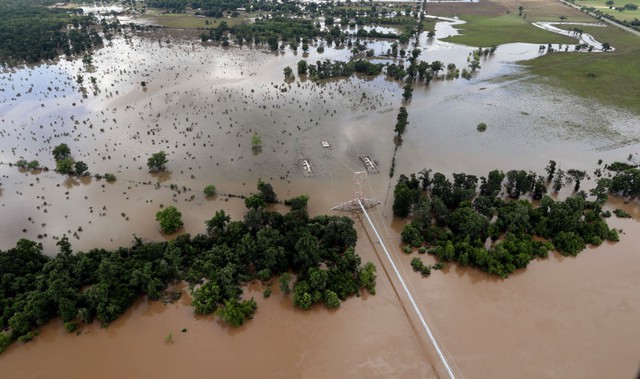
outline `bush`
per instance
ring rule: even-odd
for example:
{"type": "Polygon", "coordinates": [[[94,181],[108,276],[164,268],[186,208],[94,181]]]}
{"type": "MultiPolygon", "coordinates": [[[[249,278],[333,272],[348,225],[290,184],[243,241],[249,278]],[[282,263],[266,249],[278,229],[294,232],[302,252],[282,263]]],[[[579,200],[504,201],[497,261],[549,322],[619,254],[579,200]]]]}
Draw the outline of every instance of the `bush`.
{"type": "Polygon", "coordinates": [[[77,323],[73,322],[65,322],[64,325],[65,328],[68,333],[71,333],[77,330],[79,326],[77,323]]]}
{"type": "Polygon", "coordinates": [[[9,334],[0,332],[0,353],[4,352],[4,350],[12,343],[11,338],[9,334]]]}
{"type": "Polygon", "coordinates": [[[223,308],[218,309],[217,314],[221,317],[224,322],[233,327],[239,327],[248,319],[252,319],[257,308],[257,304],[253,299],[240,302],[239,300],[235,299],[225,300],[223,308]]]}
{"type": "Polygon", "coordinates": [[[269,287],[268,287],[264,289],[263,294],[264,298],[269,298],[271,296],[272,292],[271,288],[269,287]]]}
{"type": "Polygon", "coordinates": [[[617,217],[622,218],[631,218],[631,215],[627,212],[621,209],[615,209],[613,212],[617,217]]]}
{"type": "Polygon", "coordinates": [[[486,131],[487,127],[487,125],[483,122],[482,122],[477,125],[477,129],[479,132],[483,132],[486,131]]]}
{"type": "Polygon", "coordinates": [[[110,173],[106,173],[104,176],[105,180],[110,183],[114,182],[116,181],[116,177],[115,175],[110,173]]]}
{"type": "Polygon", "coordinates": [[[216,189],[215,185],[211,184],[205,187],[203,191],[205,195],[205,196],[209,197],[217,195],[216,194],[216,189]]]}
{"type": "Polygon", "coordinates": [[[403,248],[403,252],[407,254],[410,254],[412,251],[412,249],[410,245],[405,245],[403,248]]]}

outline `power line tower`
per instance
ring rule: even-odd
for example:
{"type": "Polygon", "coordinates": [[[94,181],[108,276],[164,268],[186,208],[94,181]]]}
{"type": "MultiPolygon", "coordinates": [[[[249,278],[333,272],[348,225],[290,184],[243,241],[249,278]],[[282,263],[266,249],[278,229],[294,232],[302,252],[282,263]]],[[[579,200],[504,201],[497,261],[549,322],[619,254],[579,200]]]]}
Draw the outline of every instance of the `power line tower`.
{"type": "Polygon", "coordinates": [[[365,208],[371,208],[377,206],[381,202],[374,198],[364,198],[364,187],[366,179],[366,171],[354,172],[353,183],[353,199],[342,203],[330,209],[332,210],[343,211],[360,211],[361,207],[359,203],[362,203],[365,208]]]}

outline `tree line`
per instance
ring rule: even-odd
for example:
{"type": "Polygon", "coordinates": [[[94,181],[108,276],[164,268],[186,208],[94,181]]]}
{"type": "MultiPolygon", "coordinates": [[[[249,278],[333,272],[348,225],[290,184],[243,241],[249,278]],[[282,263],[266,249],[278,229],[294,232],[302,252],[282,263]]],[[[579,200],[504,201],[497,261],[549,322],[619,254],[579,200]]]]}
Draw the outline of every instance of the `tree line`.
{"type": "MultiPolygon", "coordinates": [[[[222,209],[206,222],[206,233],[193,236],[184,233],[172,241],[146,242],[136,236],[133,245],[112,250],[96,248],[88,251],[74,252],[67,238],[63,237],[58,241],[59,252],[53,258],[44,253],[42,244],[24,239],[17,242],[16,246],[0,253],[0,352],[14,340],[27,341],[37,336],[37,329],[53,318],[59,317],[71,333],[83,323],[90,323],[96,320],[105,326],[119,317],[142,295],[154,300],[165,298],[177,298],[180,294],[167,290],[170,283],[186,280],[192,292],[194,311],[200,314],[215,313],[230,326],[239,326],[254,315],[257,306],[253,299],[243,299],[241,285],[256,278],[268,285],[273,276],[279,275],[282,289],[286,293],[292,290],[293,305],[308,310],[314,303],[323,302],[332,309],[352,295],[359,295],[362,288],[375,294],[375,267],[372,263],[363,264],[354,249],[357,237],[352,220],[346,217],[330,216],[309,217],[306,209],[307,195],[289,200],[292,209],[285,214],[269,211],[262,205],[251,207],[242,220],[232,221],[222,209]],[[293,273],[296,279],[291,289],[289,281],[293,273]]],[[[272,196],[268,185],[261,183],[257,197],[272,196]]]]}
{"type": "Polygon", "coordinates": [[[12,64],[20,62],[27,62],[32,63],[54,59],[61,54],[69,56],[81,54],[94,48],[102,46],[103,42],[96,29],[98,22],[95,17],[82,15],[82,9],[53,9],[43,6],[46,2],[37,2],[26,3],[9,0],[1,0],[0,5],[0,61],[5,64],[12,64]]]}

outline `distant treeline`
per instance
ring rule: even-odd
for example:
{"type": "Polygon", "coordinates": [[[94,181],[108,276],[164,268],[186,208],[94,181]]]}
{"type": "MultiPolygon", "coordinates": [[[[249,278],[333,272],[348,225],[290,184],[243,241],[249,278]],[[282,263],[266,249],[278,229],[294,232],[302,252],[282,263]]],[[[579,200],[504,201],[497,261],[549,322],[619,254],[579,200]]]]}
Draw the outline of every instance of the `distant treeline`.
{"type": "MultiPolygon", "coordinates": [[[[634,166],[623,163],[616,163],[606,167],[615,173],[610,177],[597,179],[597,187],[589,191],[597,200],[589,202],[587,193],[581,191],[563,201],[555,200],[546,195],[547,187],[552,185],[554,191],[558,192],[569,178],[577,192],[586,172],[577,170],[557,171],[555,162],[550,161],[546,177],[521,170],[513,170],[506,173],[498,170],[491,171],[485,178],[462,173],[454,174],[452,180],[441,173],[433,173],[429,170],[423,170],[419,174],[401,175],[395,188],[393,209],[394,215],[401,217],[412,215],[412,220],[403,228],[402,242],[433,254],[442,262],[454,261],[463,266],[468,265],[505,278],[518,269],[526,267],[530,261],[538,257],[546,257],[549,250],[556,250],[565,255],[576,255],[589,244],[598,246],[605,240],[618,241],[618,232],[608,226],[604,219],[612,214],[602,209],[608,193],[630,197],[640,197],[640,170],[634,166]],[[531,201],[521,198],[528,194],[538,202],[534,205],[531,201]],[[487,239],[491,240],[490,247],[486,248],[487,239]]],[[[602,175],[602,171],[598,168],[596,175],[602,175]]]]}
{"type": "Polygon", "coordinates": [[[307,75],[312,80],[320,80],[338,77],[349,77],[355,73],[360,73],[368,75],[375,76],[381,73],[384,66],[381,64],[372,63],[366,60],[336,61],[325,60],[323,61],[318,60],[315,64],[309,64],[304,60],[298,61],[298,75],[307,75]]]}
{"type": "Polygon", "coordinates": [[[2,0],[0,4],[0,62],[5,63],[27,62],[32,63],[55,58],[60,54],[75,55],[85,52],[102,45],[102,39],[96,30],[99,26],[95,17],[83,16],[81,10],[53,9],[38,5],[51,3],[47,1],[34,1],[26,4],[21,2],[2,0]]]}
{"type": "Polygon", "coordinates": [[[23,239],[13,248],[0,252],[0,352],[14,340],[28,341],[37,334],[37,328],[54,318],[60,317],[69,331],[73,331],[82,323],[90,323],[95,319],[105,325],[118,318],[141,296],[147,295],[151,300],[180,297],[166,289],[171,282],[186,280],[193,291],[194,311],[201,314],[216,312],[228,325],[239,326],[255,312],[256,304],[253,300],[242,300],[242,284],[255,278],[270,286],[273,275],[280,275],[280,287],[284,293],[289,292],[289,271],[298,276],[293,288],[293,304],[307,310],[316,302],[323,302],[333,309],[350,296],[359,294],[362,288],[375,293],[375,266],[370,263],[363,265],[354,250],[357,237],[352,220],[346,217],[328,216],[309,217],[306,211],[307,196],[302,196],[286,202],[293,209],[285,215],[257,207],[249,209],[243,221],[233,221],[221,210],[206,222],[207,233],[194,236],[184,234],[169,242],[144,242],[136,237],[133,246],[113,250],[99,249],[75,253],[66,237],[58,242],[60,252],[54,257],[46,256],[40,243],[23,239]]]}

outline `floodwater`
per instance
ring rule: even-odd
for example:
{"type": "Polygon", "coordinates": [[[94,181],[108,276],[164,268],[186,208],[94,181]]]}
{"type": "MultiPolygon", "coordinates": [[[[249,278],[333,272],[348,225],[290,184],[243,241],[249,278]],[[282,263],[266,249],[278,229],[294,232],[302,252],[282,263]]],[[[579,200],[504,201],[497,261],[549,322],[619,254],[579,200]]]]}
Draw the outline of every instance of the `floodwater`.
{"type": "MultiPolygon", "coordinates": [[[[504,280],[454,265],[425,279],[410,271],[410,256],[398,254],[400,222],[390,220],[393,180],[387,177],[393,151],[393,129],[402,91],[397,82],[356,77],[319,84],[308,81],[283,82],[283,67],[295,68],[298,60],[347,59],[349,50],[327,48],[324,54],[287,51],[275,53],[249,48],[225,48],[200,42],[196,34],[153,32],[117,39],[94,54],[94,68],[85,68],[76,60],[0,73],[0,248],[7,249],[22,237],[40,240],[50,254],[55,254],[55,237],[68,234],[76,250],[129,244],[134,234],[148,240],[163,239],[153,215],[163,205],[175,205],[183,214],[186,233],[203,232],[205,221],[221,208],[238,218],[244,213],[242,201],[221,195],[207,201],[201,190],[212,182],[221,194],[250,194],[259,178],[272,183],[281,199],[309,193],[311,214],[327,213],[331,206],[351,198],[351,172],[364,169],[358,157],[369,154],[382,172],[368,177],[366,194],[380,198],[383,205],[371,214],[418,301],[459,377],[498,378],[635,377],[640,363],[640,297],[639,214],[637,204],[612,204],[630,211],[635,219],[610,221],[625,231],[620,242],[586,250],[578,258],[549,257],[504,280]],[[93,179],[75,180],[49,172],[21,172],[8,164],[23,158],[53,168],[52,147],[67,142],[76,160],[84,160],[92,173],[115,173],[118,180],[111,184],[93,179]],[[167,151],[169,173],[154,177],[146,171],[146,157],[160,150],[167,151]],[[249,141],[254,132],[262,136],[262,152],[253,153],[249,141]],[[305,178],[298,161],[308,157],[315,175],[305,178]],[[84,76],[85,99],[75,81],[78,73],[84,76]],[[330,141],[332,149],[322,149],[322,140],[330,141]]],[[[318,306],[309,312],[297,311],[276,289],[270,299],[262,299],[262,285],[250,284],[245,292],[260,304],[255,319],[232,331],[211,318],[193,316],[187,295],[171,306],[142,301],[109,327],[85,326],[79,336],[66,334],[58,320],[48,324],[32,344],[15,344],[0,357],[4,377],[166,377],[220,374],[225,377],[446,377],[445,372],[393,277],[372,232],[357,219],[359,254],[378,266],[377,295],[350,299],[335,313],[318,306]],[[174,342],[164,342],[170,332],[174,342]]],[[[396,158],[396,176],[429,167],[446,173],[463,172],[483,175],[493,168],[542,170],[550,158],[564,168],[595,169],[598,161],[637,159],[640,116],[576,97],[528,77],[516,61],[537,57],[537,45],[514,44],[501,46],[494,55],[481,60],[482,70],[471,80],[436,80],[428,86],[417,85],[408,108],[410,123],[396,158]],[[489,125],[485,133],[475,131],[479,121],[489,125]]],[[[471,49],[421,37],[422,59],[464,66],[471,49]]],[[[375,52],[388,50],[390,42],[375,42],[375,52]]]]}

